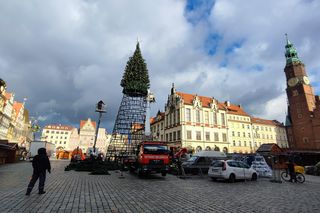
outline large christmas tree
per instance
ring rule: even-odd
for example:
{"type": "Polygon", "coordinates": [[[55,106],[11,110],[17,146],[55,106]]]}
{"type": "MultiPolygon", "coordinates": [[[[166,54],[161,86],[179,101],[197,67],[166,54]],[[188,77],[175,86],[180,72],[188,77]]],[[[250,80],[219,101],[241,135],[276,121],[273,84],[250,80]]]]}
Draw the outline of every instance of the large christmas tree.
{"type": "Polygon", "coordinates": [[[136,46],[136,49],[132,57],[130,57],[127,63],[123,77],[120,84],[123,88],[123,93],[129,96],[146,96],[150,87],[150,83],[149,78],[147,66],[142,56],[139,45],[139,41],[136,46]]]}

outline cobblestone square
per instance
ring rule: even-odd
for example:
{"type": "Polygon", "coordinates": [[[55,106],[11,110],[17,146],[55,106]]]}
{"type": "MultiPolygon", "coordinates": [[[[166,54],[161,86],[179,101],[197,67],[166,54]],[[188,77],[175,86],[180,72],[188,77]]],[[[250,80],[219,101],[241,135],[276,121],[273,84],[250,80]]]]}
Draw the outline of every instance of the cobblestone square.
{"type": "Polygon", "coordinates": [[[157,175],[142,179],[133,174],[127,172],[123,173],[124,178],[119,178],[121,174],[116,171],[110,171],[111,175],[90,175],[86,172],[64,171],[64,167],[70,162],[51,160],[53,171],[47,177],[45,189],[47,193],[43,195],[37,195],[37,184],[29,197],[25,195],[27,184],[32,173],[31,163],[25,162],[0,166],[0,212],[270,212],[320,212],[320,178],[306,175],[306,182],[302,184],[286,183],[272,183],[267,179],[260,179],[256,182],[247,181],[243,182],[229,183],[220,181],[214,182],[207,177],[196,177],[188,179],[180,179],[172,175],[168,175],[164,178],[157,175]]]}

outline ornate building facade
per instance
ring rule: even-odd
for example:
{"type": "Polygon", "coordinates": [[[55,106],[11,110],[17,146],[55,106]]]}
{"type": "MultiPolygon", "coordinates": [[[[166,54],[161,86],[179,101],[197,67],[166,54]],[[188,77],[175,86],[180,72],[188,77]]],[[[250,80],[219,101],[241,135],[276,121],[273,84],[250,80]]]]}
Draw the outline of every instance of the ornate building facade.
{"type": "Polygon", "coordinates": [[[288,114],[286,122],[288,139],[290,148],[294,150],[307,150],[309,151],[320,150],[320,100],[319,96],[314,94],[314,90],[310,83],[304,64],[299,58],[296,50],[291,42],[287,38],[285,49],[286,65],[284,69],[287,82],[287,86],[286,90],[288,101],[288,114]]]}
{"type": "MultiPolygon", "coordinates": [[[[96,130],[95,122],[93,122],[90,118],[87,120],[80,120],[80,129],[67,125],[57,124],[59,125],[51,124],[48,125],[43,128],[42,133],[41,140],[47,141],[55,144],[56,148],[60,150],[72,151],[78,147],[85,153],[87,152],[89,148],[92,148],[94,143],[96,130]]],[[[105,128],[99,128],[96,146],[99,151],[105,153],[107,144],[110,142],[110,135],[107,134],[105,128]]]]}
{"type": "Polygon", "coordinates": [[[70,146],[71,146],[70,142],[71,134],[73,130],[75,128],[71,126],[58,124],[59,125],[51,124],[49,125],[47,125],[43,128],[42,133],[41,140],[47,141],[52,143],[55,144],[56,149],[66,150],[70,150],[70,146]]]}
{"type": "Polygon", "coordinates": [[[276,143],[282,147],[287,147],[287,140],[285,136],[285,127],[277,121],[273,121],[255,118],[251,116],[239,105],[232,104],[228,101],[224,102],[220,102],[214,98],[184,93],[182,92],[177,92],[173,85],[171,92],[165,105],[165,112],[158,112],[155,118],[151,118],[151,131],[154,139],[160,141],[166,141],[177,146],[184,147],[194,151],[207,150],[213,150],[222,151],[230,153],[251,153],[256,151],[261,144],[266,143],[276,143]],[[269,133],[264,133],[265,130],[269,133]]]}

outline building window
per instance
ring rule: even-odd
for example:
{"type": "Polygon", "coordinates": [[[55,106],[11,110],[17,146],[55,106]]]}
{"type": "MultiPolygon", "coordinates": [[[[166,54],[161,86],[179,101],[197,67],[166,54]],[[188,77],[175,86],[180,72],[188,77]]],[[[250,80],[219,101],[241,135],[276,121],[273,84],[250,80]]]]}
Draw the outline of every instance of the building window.
{"type": "Polygon", "coordinates": [[[219,141],[219,134],[218,133],[214,133],[214,139],[215,141],[219,141]]]}
{"type": "Polygon", "coordinates": [[[177,140],[180,140],[181,138],[181,131],[179,129],[177,132],[177,140]]]}
{"type": "Polygon", "coordinates": [[[201,140],[201,131],[196,131],[196,140],[201,140]]]}
{"type": "Polygon", "coordinates": [[[196,111],[196,122],[199,123],[200,123],[200,111],[198,108],[196,111]]]}
{"type": "Polygon", "coordinates": [[[173,132],[173,141],[176,141],[176,132],[173,132]]]}
{"type": "Polygon", "coordinates": [[[51,140],[53,137],[54,136],[51,136],[51,140]]]}
{"type": "Polygon", "coordinates": [[[244,141],[244,145],[246,148],[247,144],[246,141],[244,141]]]}
{"type": "Polygon", "coordinates": [[[207,111],[205,111],[205,124],[209,124],[209,112],[207,111]]]}
{"type": "Polygon", "coordinates": [[[249,139],[251,136],[249,132],[248,135],[249,139]]]}
{"type": "Polygon", "coordinates": [[[221,113],[221,125],[225,126],[225,114],[223,113],[221,113]]]}
{"type": "Polygon", "coordinates": [[[243,130],[245,127],[245,125],[243,123],[242,126],[243,130]]]}
{"type": "Polygon", "coordinates": [[[224,133],[222,134],[223,142],[226,142],[227,141],[227,137],[226,133],[224,133]]]}
{"type": "Polygon", "coordinates": [[[241,146],[241,141],[239,141],[239,146],[241,146]]]}
{"type": "Polygon", "coordinates": [[[176,111],[177,121],[177,123],[180,123],[180,110],[178,108],[176,111]]]}
{"type": "Polygon", "coordinates": [[[205,135],[206,133],[206,141],[210,141],[210,132],[206,132],[205,135]]]}
{"type": "Polygon", "coordinates": [[[166,123],[166,127],[168,127],[168,115],[166,115],[165,118],[166,123]]]}
{"type": "Polygon", "coordinates": [[[49,130],[47,130],[46,133],[49,133],[49,130]]]}
{"type": "Polygon", "coordinates": [[[233,146],[236,146],[236,143],[234,139],[233,142],[233,146]]]}
{"type": "Polygon", "coordinates": [[[238,132],[238,137],[240,137],[240,132],[238,132]]]}
{"type": "Polygon", "coordinates": [[[246,137],[246,135],[244,131],[243,133],[243,137],[246,137]]]}
{"type": "Polygon", "coordinates": [[[163,130],[163,123],[161,123],[161,130],[163,130]]]}
{"type": "Polygon", "coordinates": [[[235,136],[235,134],[233,130],[232,132],[232,136],[235,136]]]}
{"type": "Polygon", "coordinates": [[[215,124],[217,124],[217,113],[215,112],[213,112],[213,124],[217,125],[215,124]]]}
{"type": "Polygon", "coordinates": [[[166,134],[166,141],[168,141],[168,134],[166,134]]]}
{"type": "Polygon", "coordinates": [[[192,133],[189,129],[187,132],[187,139],[192,139],[192,133]]]}
{"type": "Polygon", "coordinates": [[[191,109],[186,109],[186,121],[190,122],[191,120],[191,109]]]}
{"type": "Polygon", "coordinates": [[[172,133],[169,133],[169,141],[172,141],[172,133]]]}
{"type": "Polygon", "coordinates": [[[251,126],[247,125],[247,129],[250,129],[250,127],[251,126]]]}

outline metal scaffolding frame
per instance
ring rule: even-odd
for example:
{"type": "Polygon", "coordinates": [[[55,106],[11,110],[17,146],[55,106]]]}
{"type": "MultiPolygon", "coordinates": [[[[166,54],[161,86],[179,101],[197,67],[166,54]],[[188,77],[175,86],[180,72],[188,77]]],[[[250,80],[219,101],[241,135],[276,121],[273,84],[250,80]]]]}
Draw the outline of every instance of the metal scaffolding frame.
{"type": "Polygon", "coordinates": [[[107,150],[106,156],[108,161],[122,162],[123,158],[129,157],[135,154],[137,144],[141,142],[145,137],[145,125],[147,102],[147,96],[132,96],[124,93],[118,112],[112,134],[111,140],[107,150]]]}

